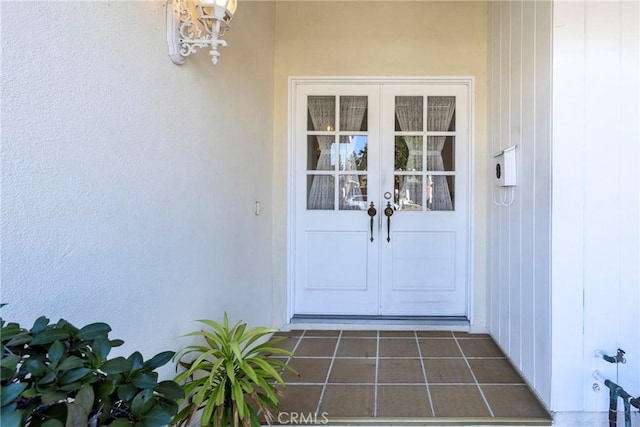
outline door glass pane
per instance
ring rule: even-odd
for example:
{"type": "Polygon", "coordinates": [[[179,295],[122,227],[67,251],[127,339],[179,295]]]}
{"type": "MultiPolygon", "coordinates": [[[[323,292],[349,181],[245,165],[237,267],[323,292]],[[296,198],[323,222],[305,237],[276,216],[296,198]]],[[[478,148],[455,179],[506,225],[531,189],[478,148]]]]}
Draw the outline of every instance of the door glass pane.
{"type": "Polygon", "coordinates": [[[339,170],[347,171],[352,170],[367,171],[367,145],[368,141],[367,136],[340,136],[339,155],[340,160],[339,165],[339,170]]]}
{"type": "Polygon", "coordinates": [[[395,139],[394,167],[396,171],[423,171],[423,151],[422,136],[396,136],[395,139]]]}
{"type": "Polygon", "coordinates": [[[395,175],[394,184],[394,200],[396,209],[401,210],[414,210],[418,211],[422,210],[422,198],[423,192],[422,187],[423,177],[420,175],[395,175]]]}
{"type": "Polygon", "coordinates": [[[368,208],[367,201],[366,175],[340,175],[339,202],[339,208],[342,210],[365,210],[368,208]]]}
{"type": "Polygon", "coordinates": [[[307,138],[308,141],[307,146],[307,170],[313,171],[314,170],[335,170],[335,156],[333,152],[334,142],[334,136],[321,136],[309,135],[307,138]]]}
{"type": "Polygon", "coordinates": [[[455,97],[435,96],[437,97],[428,97],[427,114],[427,131],[455,131],[455,97]]]}
{"type": "Polygon", "coordinates": [[[308,96],[307,121],[307,130],[312,131],[335,131],[335,96],[308,96]]]}
{"type": "Polygon", "coordinates": [[[429,136],[427,139],[427,171],[455,171],[455,155],[454,142],[455,138],[452,136],[429,136]]]}
{"type": "Polygon", "coordinates": [[[426,178],[426,193],[427,209],[437,211],[449,211],[454,210],[455,180],[455,176],[433,175],[428,175],[426,178]]]}
{"type": "Polygon", "coordinates": [[[401,131],[405,132],[412,131],[423,131],[423,97],[419,96],[395,96],[395,116],[396,120],[395,127],[395,131],[401,131]]]}
{"type": "Polygon", "coordinates": [[[365,96],[342,96],[340,99],[340,131],[367,131],[367,108],[368,98],[365,96]]]}
{"type": "Polygon", "coordinates": [[[307,178],[307,209],[312,210],[333,210],[335,205],[334,177],[330,175],[316,175],[310,174],[307,178]]]}

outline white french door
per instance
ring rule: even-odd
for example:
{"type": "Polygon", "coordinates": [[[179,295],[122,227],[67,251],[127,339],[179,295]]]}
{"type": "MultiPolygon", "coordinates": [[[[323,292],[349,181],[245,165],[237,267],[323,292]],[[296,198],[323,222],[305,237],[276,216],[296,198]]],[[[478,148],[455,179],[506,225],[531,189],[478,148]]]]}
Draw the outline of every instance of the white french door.
{"type": "Polygon", "coordinates": [[[414,84],[377,82],[356,84],[307,83],[299,82],[293,86],[292,127],[292,211],[293,221],[291,251],[293,315],[388,316],[467,316],[469,227],[469,202],[470,86],[462,83],[414,84]]]}

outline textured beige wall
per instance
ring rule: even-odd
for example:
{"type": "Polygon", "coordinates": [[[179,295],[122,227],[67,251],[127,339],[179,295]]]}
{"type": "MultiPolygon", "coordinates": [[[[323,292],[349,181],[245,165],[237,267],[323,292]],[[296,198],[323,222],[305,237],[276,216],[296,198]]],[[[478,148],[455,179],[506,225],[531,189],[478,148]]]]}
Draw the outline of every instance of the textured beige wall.
{"type": "MultiPolygon", "coordinates": [[[[97,321],[110,323],[114,336],[126,342],[113,353],[129,355],[135,348],[148,357],[189,343],[177,338],[197,326],[191,320],[203,318],[221,319],[225,310],[233,320],[242,319],[254,325],[271,322],[271,209],[273,77],[275,4],[268,2],[244,2],[234,22],[218,65],[213,66],[206,50],[189,57],[183,66],[173,65],[166,52],[166,0],[114,3],[106,1],[78,2],[2,2],[0,37],[2,55],[0,124],[1,190],[0,228],[2,232],[0,276],[2,283],[3,318],[29,325],[41,314],[55,321],[62,317],[78,326],[97,321]],[[254,215],[255,200],[263,202],[263,215],[254,215]],[[24,30],[24,22],[30,22],[28,35],[24,30]]],[[[166,377],[176,374],[166,365],[166,377]]]]}
{"type": "Polygon", "coordinates": [[[474,205],[474,266],[474,303],[475,327],[485,329],[485,238],[486,196],[486,142],[486,2],[468,2],[447,1],[439,2],[349,2],[297,1],[276,3],[275,80],[273,198],[274,208],[274,235],[275,313],[282,313],[283,318],[275,320],[285,322],[286,305],[286,222],[281,219],[286,213],[288,164],[287,132],[288,76],[472,76],[476,77],[475,108],[474,205]]]}

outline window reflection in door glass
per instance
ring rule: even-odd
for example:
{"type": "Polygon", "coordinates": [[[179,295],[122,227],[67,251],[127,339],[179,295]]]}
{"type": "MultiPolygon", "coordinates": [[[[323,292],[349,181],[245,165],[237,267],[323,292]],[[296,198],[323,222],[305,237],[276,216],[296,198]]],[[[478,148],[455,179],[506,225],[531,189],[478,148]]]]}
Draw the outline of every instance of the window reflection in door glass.
{"type": "Polygon", "coordinates": [[[367,199],[367,182],[366,175],[341,175],[339,182],[339,210],[365,210],[368,208],[367,199]]]}
{"type": "Polygon", "coordinates": [[[420,175],[395,175],[394,180],[394,197],[395,209],[400,210],[418,211],[422,210],[423,191],[422,188],[423,177],[420,175]]]}
{"type": "Polygon", "coordinates": [[[367,171],[367,163],[368,141],[367,136],[340,136],[339,155],[339,170],[346,171],[352,170],[363,171],[367,171]]]}
{"type": "Polygon", "coordinates": [[[335,166],[334,141],[335,141],[334,136],[323,136],[309,135],[307,138],[307,170],[311,171],[316,170],[334,170],[335,166]]]}
{"type": "Polygon", "coordinates": [[[395,136],[394,169],[397,171],[423,171],[423,151],[422,136],[395,136]]]}

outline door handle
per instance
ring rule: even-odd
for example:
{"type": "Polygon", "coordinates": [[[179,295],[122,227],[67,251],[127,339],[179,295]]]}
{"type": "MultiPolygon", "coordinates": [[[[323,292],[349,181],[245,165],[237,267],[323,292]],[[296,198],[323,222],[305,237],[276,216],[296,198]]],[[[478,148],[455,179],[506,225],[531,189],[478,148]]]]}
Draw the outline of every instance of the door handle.
{"type": "Polygon", "coordinates": [[[370,231],[371,235],[370,240],[372,243],[374,240],[373,236],[374,218],[377,213],[377,211],[375,207],[373,202],[371,202],[367,212],[370,217],[370,231]]]}
{"type": "Polygon", "coordinates": [[[384,213],[387,218],[387,232],[388,236],[387,238],[387,242],[390,242],[390,232],[391,216],[393,215],[394,211],[390,203],[391,202],[387,202],[387,205],[384,211],[384,213]]]}

